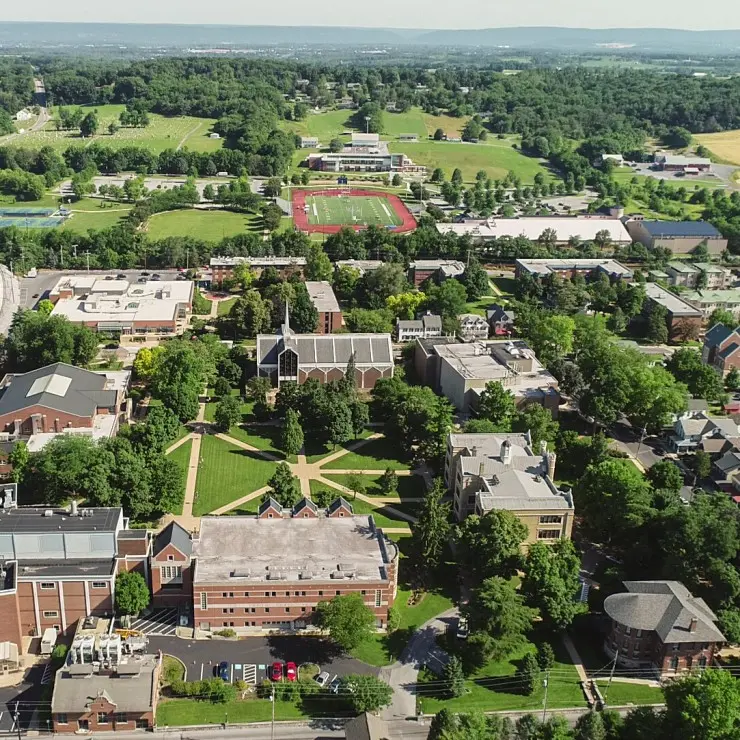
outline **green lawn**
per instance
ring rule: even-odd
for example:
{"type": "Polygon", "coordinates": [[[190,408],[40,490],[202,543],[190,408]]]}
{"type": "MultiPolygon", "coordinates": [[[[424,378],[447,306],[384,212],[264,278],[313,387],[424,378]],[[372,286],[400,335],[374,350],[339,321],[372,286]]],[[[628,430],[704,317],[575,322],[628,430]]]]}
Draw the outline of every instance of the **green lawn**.
{"type": "MultiPolygon", "coordinates": [[[[185,116],[167,117],[156,114],[150,114],[150,125],[144,128],[122,128],[112,135],[107,132],[108,124],[119,119],[121,113],[124,109],[124,105],[99,105],[97,106],[82,106],[85,112],[96,109],[100,123],[98,134],[91,138],[82,139],[77,131],[57,131],[53,121],[49,122],[41,131],[28,132],[13,139],[12,145],[36,150],[47,145],[58,151],[62,151],[72,145],[85,146],[95,142],[114,148],[120,148],[126,146],[143,146],[158,154],[166,149],[176,149],[181,145],[193,151],[204,152],[212,152],[222,148],[223,140],[208,138],[215,120],[185,116]]],[[[0,137],[0,146],[5,141],[0,137]]]]}
{"type": "Polygon", "coordinates": [[[516,284],[516,279],[510,278],[494,277],[496,278],[491,278],[491,282],[496,286],[501,293],[507,296],[512,296],[515,294],[516,284]]]}
{"type": "Polygon", "coordinates": [[[131,204],[113,202],[95,198],[83,198],[67,206],[74,215],[66,221],[61,228],[63,230],[84,233],[92,229],[100,230],[111,227],[119,223],[121,219],[125,217],[131,209],[131,204]]]}
{"type": "MultiPolygon", "coordinates": [[[[418,475],[398,476],[398,489],[397,496],[402,499],[407,498],[420,498],[424,496],[426,492],[426,487],[423,477],[418,475]]],[[[367,486],[365,495],[382,497],[383,495],[379,484],[382,473],[374,473],[370,474],[363,474],[362,477],[367,486]]],[[[337,483],[347,486],[348,484],[349,475],[345,474],[333,475],[327,472],[324,477],[337,483]]]]}
{"type": "MultiPolygon", "coordinates": [[[[642,684],[635,684],[617,681],[612,681],[607,694],[608,705],[613,706],[621,706],[631,704],[637,705],[646,704],[660,704],[664,702],[664,696],[661,688],[642,684]]],[[[599,680],[597,683],[603,696],[608,680],[599,680]]]]}
{"type": "Polygon", "coordinates": [[[511,146],[511,142],[492,138],[488,141],[476,144],[431,141],[409,142],[391,141],[389,145],[391,153],[403,152],[417,164],[424,165],[431,169],[441,166],[447,178],[451,177],[453,170],[457,168],[461,169],[465,182],[474,182],[477,171],[485,170],[491,179],[502,179],[510,170],[519,176],[524,184],[532,184],[536,174],[541,173],[551,180],[549,173],[537,159],[526,156],[511,146]]]}
{"type": "Polygon", "coordinates": [[[224,316],[229,314],[232,308],[237,300],[236,296],[222,301],[219,301],[217,309],[218,316],[224,316]]]}
{"type": "Polygon", "coordinates": [[[403,221],[390,204],[387,199],[381,196],[360,196],[346,197],[324,196],[308,196],[305,201],[308,208],[308,224],[313,225],[347,225],[358,224],[384,226],[399,226],[403,221]]]}
{"type": "Polygon", "coordinates": [[[277,446],[280,432],[280,427],[272,425],[262,426],[251,426],[245,423],[244,425],[232,427],[228,435],[257,449],[269,452],[277,457],[281,458],[285,457],[283,452],[279,450],[277,446]]]}
{"type": "MultiPolygon", "coordinates": [[[[188,440],[166,456],[171,460],[174,461],[183,472],[183,478],[182,499],[184,502],[185,487],[190,458],[192,447],[192,440],[188,440]]],[[[178,515],[182,513],[182,500],[179,509],[180,510],[171,512],[178,515]]]]}
{"type": "MultiPolygon", "coordinates": [[[[232,723],[269,722],[272,716],[271,700],[267,699],[236,700],[223,704],[219,704],[189,699],[173,699],[160,702],[157,709],[156,720],[158,727],[168,726],[218,724],[226,722],[232,723]]],[[[277,701],[275,705],[275,718],[282,720],[302,719],[306,716],[298,703],[277,701]]]]}
{"type": "Polygon", "coordinates": [[[390,468],[396,470],[406,470],[410,469],[409,463],[400,459],[398,446],[383,437],[369,441],[359,447],[354,451],[340,457],[328,463],[325,469],[363,470],[361,469],[383,470],[390,468]]]}
{"type": "Polygon", "coordinates": [[[219,241],[228,236],[234,236],[248,232],[251,224],[250,217],[246,214],[220,210],[207,211],[192,209],[186,209],[154,214],[147,223],[147,235],[150,239],[157,240],[168,237],[177,236],[183,237],[188,236],[206,241],[219,241]]]}
{"type": "MultiPolygon", "coordinates": [[[[446,697],[438,690],[438,684],[425,688],[423,683],[439,681],[438,677],[426,672],[420,673],[419,702],[422,712],[435,714],[443,708],[456,712],[478,710],[489,711],[542,709],[545,689],[541,684],[530,697],[518,692],[519,685],[514,676],[518,664],[527,652],[535,651],[535,644],[527,643],[506,658],[499,661],[492,661],[471,676],[466,683],[468,691],[464,696],[452,699],[446,697]]],[[[548,707],[554,708],[586,706],[581,689],[577,672],[559,642],[553,645],[556,653],[556,661],[550,674],[548,690],[548,707]]]]}
{"type": "Polygon", "coordinates": [[[201,446],[201,456],[196,485],[196,494],[193,510],[194,516],[201,516],[266,485],[275,468],[275,464],[265,460],[257,455],[241,449],[210,435],[204,435],[201,446]]]}

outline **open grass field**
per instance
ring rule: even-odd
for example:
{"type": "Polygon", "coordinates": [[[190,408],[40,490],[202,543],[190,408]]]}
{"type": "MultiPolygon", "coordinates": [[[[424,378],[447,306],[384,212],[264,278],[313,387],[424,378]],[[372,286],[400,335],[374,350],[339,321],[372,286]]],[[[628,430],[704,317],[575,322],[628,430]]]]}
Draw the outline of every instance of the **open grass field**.
{"type": "Polygon", "coordinates": [[[710,134],[698,134],[694,136],[697,142],[709,149],[715,157],[728,163],[740,166],[740,129],[710,134]]]}
{"type": "MultiPolygon", "coordinates": [[[[183,473],[183,488],[182,492],[184,501],[185,485],[192,447],[192,440],[188,440],[170,453],[168,456],[169,459],[176,463],[183,473]]],[[[182,505],[179,511],[170,512],[178,515],[182,513],[182,505]]]]}
{"type": "Polygon", "coordinates": [[[360,225],[397,226],[401,225],[402,220],[389,205],[386,198],[378,196],[331,196],[318,195],[306,197],[308,224],[313,225],[360,225]]]}
{"type": "Polygon", "coordinates": [[[213,436],[205,435],[202,440],[201,449],[201,456],[196,485],[196,493],[193,510],[194,516],[201,516],[255,490],[264,487],[274,471],[275,465],[256,454],[250,453],[213,436]]]}
{"type": "Polygon", "coordinates": [[[451,177],[453,170],[459,168],[462,172],[465,182],[473,182],[478,171],[483,170],[493,179],[502,179],[510,170],[519,176],[524,184],[532,184],[536,174],[542,172],[548,179],[552,179],[539,160],[524,155],[518,150],[513,148],[511,142],[494,138],[486,142],[475,144],[456,142],[421,141],[417,143],[410,142],[390,141],[389,146],[390,151],[396,153],[403,152],[416,163],[432,169],[439,167],[443,169],[447,178],[451,177]]]}
{"type": "MultiPolygon", "coordinates": [[[[398,486],[397,497],[402,499],[407,498],[420,498],[424,496],[426,492],[426,488],[423,477],[418,475],[398,476],[398,486]]],[[[382,497],[383,494],[380,488],[380,480],[382,473],[373,473],[371,474],[363,474],[362,477],[367,487],[365,492],[367,496],[382,497]]],[[[349,481],[349,475],[345,474],[331,474],[328,472],[323,476],[328,479],[343,485],[347,486],[349,481]]]]}
{"type": "MultiPolygon", "coordinates": [[[[607,696],[609,705],[614,706],[653,704],[659,704],[663,703],[664,699],[663,693],[660,687],[641,684],[634,684],[626,682],[613,681],[609,687],[607,696]]],[[[608,680],[599,680],[597,683],[603,695],[608,683],[608,680]]]]}
{"type": "Polygon", "coordinates": [[[219,241],[225,237],[238,235],[253,229],[253,220],[246,214],[220,210],[207,211],[203,210],[190,209],[188,210],[178,210],[156,214],[148,220],[147,234],[150,239],[156,240],[174,236],[190,236],[208,241],[219,241]]]}
{"type": "Polygon", "coordinates": [[[131,205],[107,202],[93,198],[84,198],[66,207],[74,213],[60,228],[64,231],[71,231],[77,233],[86,233],[90,230],[97,230],[109,228],[119,223],[121,219],[125,217],[131,209],[131,205]]]}
{"type": "MultiPolygon", "coordinates": [[[[122,128],[112,136],[107,129],[110,123],[119,119],[121,113],[124,109],[124,105],[103,105],[99,106],[83,106],[84,111],[97,110],[100,123],[98,135],[83,140],[77,131],[57,131],[53,119],[42,130],[14,136],[7,142],[14,145],[34,149],[49,145],[59,152],[72,145],[88,146],[92,141],[118,148],[133,145],[143,146],[156,153],[169,149],[186,147],[192,151],[209,152],[219,150],[223,143],[221,139],[210,139],[209,134],[215,121],[211,119],[188,117],[166,117],[154,114],[150,114],[150,125],[144,128],[122,128]]],[[[4,136],[0,141],[0,145],[6,143],[4,136]]]]}
{"type": "Polygon", "coordinates": [[[387,467],[396,470],[406,470],[410,468],[408,462],[399,457],[399,448],[385,438],[379,438],[370,441],[357,448],[354,452],[342,456],[328,463],[324,468],[327,472],[331,470],[375,470],[384,471],[387,467]]]}

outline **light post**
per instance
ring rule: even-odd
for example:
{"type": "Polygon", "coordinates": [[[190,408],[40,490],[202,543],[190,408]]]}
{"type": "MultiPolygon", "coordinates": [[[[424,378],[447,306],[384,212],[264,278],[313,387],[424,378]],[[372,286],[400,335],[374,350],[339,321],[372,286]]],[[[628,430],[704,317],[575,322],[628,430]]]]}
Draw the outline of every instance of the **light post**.
{"type": "Polygon", "coordinates": [[[546,673],[545,679],[543,681],[544,689],[545,689],[543,705],[543,714],[542,719],[543,725],[546,721],[547,705],[548,696],[549,676],[549,669],[546,673]]]}
{"type": "Polygon", "coordinates": [[[365,117],[366,125],[366,134],[369,134],[369,121],[372,119],[368,116],[365,117]]]}

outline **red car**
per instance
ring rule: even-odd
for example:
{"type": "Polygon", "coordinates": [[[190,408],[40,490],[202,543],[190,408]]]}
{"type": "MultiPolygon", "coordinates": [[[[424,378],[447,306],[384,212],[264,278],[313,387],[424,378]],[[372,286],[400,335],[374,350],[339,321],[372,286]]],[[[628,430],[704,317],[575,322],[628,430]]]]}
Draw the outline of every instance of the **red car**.
{"type": "Polygon", "coordinates": [[[280,662],[274,662],[271,667],[270,672],[270,679],[274,682],[282,681],[283,677],[283,664],[280,662]]]}
{"type": "Polygon", "coordinates": [[[286,662],[286,676],[288,681],[297,681],[297,668],[295,662],[286,662]]]}

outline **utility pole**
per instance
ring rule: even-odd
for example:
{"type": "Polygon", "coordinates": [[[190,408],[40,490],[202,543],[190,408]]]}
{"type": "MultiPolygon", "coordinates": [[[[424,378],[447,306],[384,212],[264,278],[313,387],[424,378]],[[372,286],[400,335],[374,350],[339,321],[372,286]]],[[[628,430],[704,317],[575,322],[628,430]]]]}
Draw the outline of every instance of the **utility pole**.
{"type": "Polygon", "coordinates": [[[64,268],[63,247],[64,246],[60,246],[60,262],[62,270],[64,268]]]}
{"type": "Polygon", "coordinates": [[[17,732],[18,740],[21,740],[20,716],[19,713],[19,702],[16,702],[15,707],[15,720],[17,732]]]}
{"type": "Polygon", "coordinates": [[[614,674],[618,658],[619,650],[617,648],[615,655],[612,665],[607,685],[604,691],[603,698],[604,705],[606,706],[607,702],[607,697],[608,693],[614,674]]]}
{"type": "Polygon", "coordinates": [[[641,447],[647,434],[646,426],[644,426],[641,431],[640,439],[638,444],[637,455],[639,455],[641,447]]]}
{"type": "Polygon", "coordinates": [[[547,706],[548,697],[549,677],[549,670],[547,670],[545,678],[543,682],[545,691],[544,695],[543,708],[543,712],[542,721],[544,724],[546,720],[547,706]]]}
{"type": "Polygon", "coordinates": [[[275,734],[274,736],[275,730],[275,687],[273,682],[271,700],[272,704],[272,711],[271,734],[271,740],[274,740],[275,734]]]}

